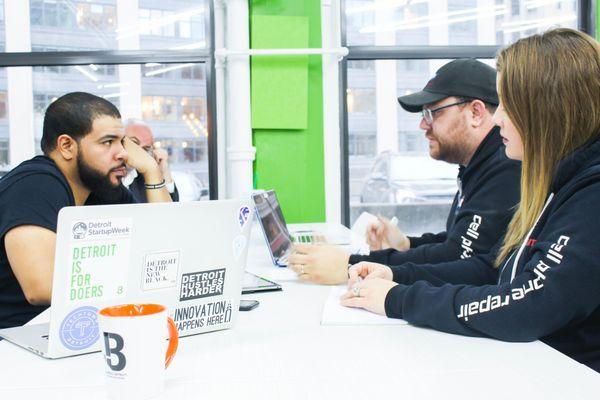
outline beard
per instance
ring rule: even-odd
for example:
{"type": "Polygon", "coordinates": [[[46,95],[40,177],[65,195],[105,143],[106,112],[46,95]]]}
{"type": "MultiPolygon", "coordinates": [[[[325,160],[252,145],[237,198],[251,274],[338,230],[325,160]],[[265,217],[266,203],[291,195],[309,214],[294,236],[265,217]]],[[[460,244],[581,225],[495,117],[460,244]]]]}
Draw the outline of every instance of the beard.
{"type": "Polygon", "coordinates": [[[450,136],[440,137],[432,132],[426,133],[437,141],[437,151],[430,148],[430,156],[434,159],[454,164],[462,164],[467,158],[468,152],[469,152],[464,132],[466,132],[466,126],[457,121],[448,131],[451,132],[455,132],[450,136]]]}
{"type": "Polygon", "coordinates": [[[122,167],[124,164],[109,170],[106,175],[90,166],[85,160],[80,151],[77,156],[77,163],[79,176],[84,186],[93,193],[94,196],[108,202],[113,202],[120,198],[121,194],[121,180],[116,184],[112,183],[110,179],[110,173],[114,170],[122,167]]]}

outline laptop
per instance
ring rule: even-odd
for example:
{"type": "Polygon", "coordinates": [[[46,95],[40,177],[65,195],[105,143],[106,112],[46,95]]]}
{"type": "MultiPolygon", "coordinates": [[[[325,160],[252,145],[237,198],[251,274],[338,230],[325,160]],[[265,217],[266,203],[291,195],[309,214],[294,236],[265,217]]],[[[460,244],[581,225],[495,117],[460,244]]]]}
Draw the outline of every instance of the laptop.
{"type": "Polygon", "coordinates": [[[252,221],[251,202],[243,200],[74,207],[62,208],[58,218],[50,323],[17,327],[0,330],[0,336],[43,357],[53,359],[100,351],[99,329],[97,321],[97,310],[109,305],[138,302],[163,304],[167,307],[181,337],[233,327],[237,317],[252,221]]]}
{"type": "Polygon", "coordinates": [[[287,259],[291,250],[292,243],[325,243],[341,245],[351,245],[351,237],[349,233],[340,233],[322,232],[310,230],[305,230],[290,232],[287,226],[276,194],[274,190],[270,190],[253,194],[253,200],[257,215],[274,264],[281,267],[287,267],[287,259]]]}

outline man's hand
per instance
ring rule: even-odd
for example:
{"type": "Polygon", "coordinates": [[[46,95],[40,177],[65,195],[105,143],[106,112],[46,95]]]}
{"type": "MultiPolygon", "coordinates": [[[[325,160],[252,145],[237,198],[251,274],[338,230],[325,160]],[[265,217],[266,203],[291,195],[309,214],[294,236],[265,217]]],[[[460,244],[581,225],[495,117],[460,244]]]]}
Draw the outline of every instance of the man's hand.
{"type": "Polygon", "coordinates": [[[153,150],[153,155],[159,167],[166,182],[169,183],[173,181],[173,179],[169,168],[168,161],[169,155],[166,149],[161,148],[157,148],[153,150]]]}
{"type": "Polygon", "coordinates": [[[296,244],[293,247],[293,252],[289,257],[287,265],[299,275],[300,280],[323,284],[337,284],[346,282],[348,278],[348,269],[349,255],[339,247],[330,245],[318,245],[296,244]]]}
{"type": "Polygon", "coordinates": [[[368,262],[361,262],[356,264],[349,268],[348,273],[349,277],[348,282],[348,289],[352,288],[358,281],[370,279],[379,278],[392,281],[393,275],[391,268],[385,265],[376,263],[368,262]]]}
{"type": "Polygon", "coordinates": [[[378,314],[385,315],[385,299],[388,293],[397,283],[389,280],[378,278],[373,278],[358,282],[353,285],[348,292],[341,297],[341,304],[347,307],[362,308],[378,314]]]}
{"type": "Polygon", "coordinates": [[[410,249],[410,241],[406,235],[400,231],[398,227],[389,220],[378,215],[378,221],[370,224],[367,228],[367,241],[372,251],[393,248],[400,251],[405,251],[410,249]]]}
{"type": "MultiPolygon", "coordinates": [[[[123,138],[123,145],[128,154],[127,165],[135,169],[143,176],[144,180],[147,185],[157,185],[163,182],[164,178],[158,163],[153,156],[149,154],[140,146],[127,137],[123,138]]],[[[146,195],[148,203],[161,202],[172,202],[171,197],[166,187],[164,186],[160,188],[146,188],[146,195]]]]}
{"type": "Polygon", "coordinates": [[[147,173],[154,176],[160,176],[159,182],[151,181],[151,183],[159,183],[163,178],[157,161],[140,146],[127,137],[123,137],[123,146],[128,154],[128,158],[126,164],[130,167],[135,169],[146,178],[147,173]]]}

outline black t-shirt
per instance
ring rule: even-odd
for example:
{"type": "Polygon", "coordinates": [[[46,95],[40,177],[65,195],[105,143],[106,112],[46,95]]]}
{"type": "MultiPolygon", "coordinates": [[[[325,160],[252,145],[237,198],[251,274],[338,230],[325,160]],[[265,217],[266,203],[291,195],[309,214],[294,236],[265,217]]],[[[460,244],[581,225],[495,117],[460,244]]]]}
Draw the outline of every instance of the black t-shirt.
{"type": "MultiPolygon", "coordinates": [[[[37,156],[22,163],[0,179],[0,328],[12,327],[22,325],[30,320],[47,308],[46,306],[35,306],[28,303],[8,261],[4,241],[6,233],[13,228],[22,225],[36,225],[56,232],[58,214],[61,208],[75,205],[73,193],[66,179],[53,160],[45,156],[37,156]]],[[[110,200],[91,194],[85,205],[118,204],[134,203],[135,199],[127,189],[123,187],[119,194],[110,200]]]]}

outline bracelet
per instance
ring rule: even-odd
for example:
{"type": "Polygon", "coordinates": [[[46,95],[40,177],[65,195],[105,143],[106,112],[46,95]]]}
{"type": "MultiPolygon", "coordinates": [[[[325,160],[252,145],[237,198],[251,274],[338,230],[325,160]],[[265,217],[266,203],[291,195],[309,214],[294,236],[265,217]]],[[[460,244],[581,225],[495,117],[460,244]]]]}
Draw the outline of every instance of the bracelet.
{"type": "Polygon", "coordinates": [[[160,189],[165,187],[166,185],[164,178],[163,181],[157,184],[145,184],[145,188],[148,189],[160,189]]]}

